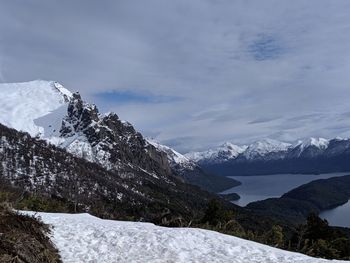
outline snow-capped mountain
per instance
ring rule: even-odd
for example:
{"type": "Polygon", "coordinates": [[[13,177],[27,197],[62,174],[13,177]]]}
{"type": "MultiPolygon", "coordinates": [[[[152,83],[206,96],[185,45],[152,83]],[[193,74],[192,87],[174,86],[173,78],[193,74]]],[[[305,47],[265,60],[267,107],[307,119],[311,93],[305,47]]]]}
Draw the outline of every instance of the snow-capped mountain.
{"type": "Polygon", "coordinates": [[[329,144],[329,140],[322,138],[314,138],[312,137],[308,139],[303,141],[299,141],[304,149],[310,146],[314,146],[320,149],[325,149],[327,148],[329,144]]]}
{"type": "Polygon", "coordinates": [[[313,137],[303,140],[299,140],[293,147],[288,156],[290,158],[297,158],[302,156],[306,157],[306,156],[310,157],[314,157],[318,155],[322,155],[329,145],[329,140],[322,138],[314,138],[313,137]]]}
{"type": "Polygon", "coordinates": [[[206,151],[200,152],[192,152],[185,154],[185,156],[197,163],[221,163],[237,159],[238,158],[244,158],[250,160],[261,158],[271,155],[275,153],[283,153],[287,151],[292,145],[292,144],[276,141],[278,140],[267,139],[255,142],[249,145],[243,145],[241,146],[227,142],[220,146],[214,149],[210,149],[206,151]]]}
{"type": "Polygon", "coordinates": [[[204,209],[209,199],[215,198],[215,196],[179,181],[175,176],[163,174],[163,170],[156,170],[152,173],[138,166],[120,162],[118,169],[107,170],[100,165],[77,157],[63,149],[36,138],[31,137],[28,133],[20,132],[0,124],[0,186],[10,185],[20,192],[21,200],[35,196],[37,201],[25,204],[25,208],[42,209],[41,203],[56,204],[52,207],[56,209],[73,212],[89,212],[105,218],[134,218],[134,220],[146,220],[159,223],[166,224],[174,218],[185,220],[192,217],[198,213],[198,209],[204,209]]]}
{"type": "Polygon", "coordinates": [[[204,160],[207,162],[214,162],[212,163],[220,162],[224,162],[231,159],[234,159],[248,148],[248,146],[240,146],[233,144],[229,142],[227,142],[222,145],[214,149],[210,149],[206,151],[200,152],[192,152],[185,154],[186,157],[191,160],[198,163],[202,162],[204,160]]]}
{"type": "Polygon", "coordinates": [[[139,132],[135,131],[132,125],[119,119],[116,113],[100,114],[96,106],[83,101],[79,93],[72,93],[56,82],[39,80],[24,83],[6,84],[0,84],[0,105],[4,105],[0,110],[0,122],[7,126],[18,130],[27,132],[31,135],[45,140],[68,151],[78,157],[97,163],[110,170],[117,170],[122,166],[126,165],[146,171],[158,177],[169,176],[171,172],[165,153],[156,150],[152,145],[148,144],[139,132]]]}
{"type": "MultiPolygon", "coordinates": [[[[110,187],[116,187],[115,193],[98,188],[97,192],[108,200],[123,199],[122,196],[139,197],[128,201],[149,206],[148,201],[152,201],[156,205],[159,196],[165,204],[157,207],[167,207],[172,198],[177,196],[178,202],[183,198],[179,196],[182,191],[188,197],[185,192],[197,193],[193,199],[189,198],[190,203],[202,195],[203,202],[208,198],[206,193],[186,185],[174,175],[169,163],[172,158],[178,162],[186,157],[174,154],[168,157],[167,153],[173,153],[163,147],[161,151],[146,141],[140,133],[136,131],[130,123],[120,120],[115,113],[101,114],[95,105],[84,102],[79,93],[71,93],[57,82],[47,81],[31,81],[33,82],[0,85],[0,105],[6,105],[1,107],[0,123],[20,131],[28,132],[30,136],[44,140],[52,146],[56,146],[67,151],[76,157],[85,159],[102,167],[107,171],[93,170],[96,174],[91,177],[95,182],[101,180],[107,185],[111,177],[104,174],[112,173],[116,177],[114,183],[109,183],[110,187]],[[109,179],[102,179],[98,176],[105,177],[109,179]],[[169,197],[162,194],[169,193],[169,197]]],[[[37,189],[37,174],[43,175],[41,179],[46,182],[43,190],[45,194],[55,194],[61,191],[53,186],[53,192],[49,189],[53,185],[62,186],[57,180],[66,184],[65,177],[61,178],[61,166],[68,166],[59,157],[56,165],[53,161],[58,158],[52,157],[46,165],[42,154],[37,157],[33,149],[26,147],[28,138],[23,135],[13,135],[22,138],[25,145],[12,148],[5,136],[1,137],[1,150],[11,152],[11,156],[7,157],[0,154],[0,160],[3,160],[1,171],[8,171],[8,179],[14,181],[18,177],[24,177],[27,183],[20,186],[29,189],[37,189]],[[31,157],[22,156],[23,151],[33,152],[31,157]],[[13,158],[18,161],[14,163],[9,161],[13,158]],[[49,164],[53,167],[49,169],[44,166],[49,164]],[[26,169],[35,171],[33,173],[26,169]],[[40,157],[40,162],[36,159],[40,157]]],[[[183,204],[183,211],[190,209],[191,204],[183,204]]],[[[82,170],[73,172],[72,177],[76,178],[82,170]]],[[[7,127],[3,126],[1,131],[5,135],[7,127]]],[[[198,167],[192,162],[188,161],[189,166],[198,167]]],[[[190,176],[183,169],[183,177],[190,176]]],[[[49,149],[42,149],[43,154],[46,151],[51,154],[49,149]]],[[[93,184],[87,187],[95,189],[93,184]]],[[[30,143],[34,148],[37,143],[30,143]]],[[[186,161],[180,164],[185,165],[186,161]]],[[[84,189],[84,193],[89,190],[84,189]]],[[[85,180],[82,176],[81,180],[85,180]]]]}
{"type": "Polygon", "coordinates": [[[350,140],[339,138],[329,140],[322,138],[308,138],[297,142],[293,144],[267,139],[255,142],[247,146],[241,147],[242,151],[227,158],[227,155],[222,154],[222,147],[202,153],[191,153],[185,155],[200,165],[207,171],[223,175],[247,175],[262,174],[285,173],[310,173],[333,172],[345,172],[350,171],[350,140]]]}
{"type": "Polygon", "coordinates": [[[277,141],[275,140],[269,139],[265,139],[261,141],[258,141],[248,146],[244,152],[242,153],[245,158],[249,160],[252,160],[260,158],[267,158],[271,155],[276,154],[280,155],[288,151],[288,150],[291,146],[291,144],[277,141]]]}
{"type": "MultiPolygon", "coordinates": [[[[247,145],[240,146],[227,142],[221,146],[215,149],[210,149],[203,152],[192,152],[185,154],[187,158],[197,163],[219,163],[236,159],[244,159],[252,161],[258,160],[281,159],[301,156],[304,152],[305,153],[311,149],[317,150],[322,152],[327,150],[331,141],[323,138],[309,138],[304,140],[298,140],[295,144],[283,142],[271,139],[264,139],[260,141],[257,141],[247,146],[247,145]]],[[[345,139],[336,139],[339,141],[345,141],[345,139]]]]}
{"type": "Polygon", "coordinates": [[[238,181],[231,179],[223,177],[219,177],[206,172],[196,163],[192,160],[169,147],[161,144],[152,139],[147,139],[147,141],[159,150],[166,153],[168,157],[168,159],[172,172],[176,175],[184,179],[188,183],[199,186],[201,188],[211,192],[220,192],[226,189],[236,186],[240,184],[238,181]]]}

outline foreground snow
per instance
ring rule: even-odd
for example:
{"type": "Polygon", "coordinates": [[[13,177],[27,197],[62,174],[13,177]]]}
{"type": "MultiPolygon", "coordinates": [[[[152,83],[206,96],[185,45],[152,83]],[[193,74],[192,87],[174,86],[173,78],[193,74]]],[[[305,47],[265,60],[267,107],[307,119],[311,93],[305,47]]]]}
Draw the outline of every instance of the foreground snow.
{"type": "MultiPolygon", "coordinates": [[[[219,263],[228,262],[233,263],[238,262],[257,263],[270,262],[268,263],[298,262],[308,263],[329,261],[309,257],[296,253],[289,252],[230,236],[206,230],[186,228],[168,228],[156,226],[149,223],[127,222],[104,220],[94,217],[88,214],[67,214],[37,213],[44,222],[53,226],[52,240],[58,248],[64,263],[95,262],[129,262],[179,263],[198,262],[219,263]]],[[[25,212],[31,215],[35,212],[25,212]]]]}

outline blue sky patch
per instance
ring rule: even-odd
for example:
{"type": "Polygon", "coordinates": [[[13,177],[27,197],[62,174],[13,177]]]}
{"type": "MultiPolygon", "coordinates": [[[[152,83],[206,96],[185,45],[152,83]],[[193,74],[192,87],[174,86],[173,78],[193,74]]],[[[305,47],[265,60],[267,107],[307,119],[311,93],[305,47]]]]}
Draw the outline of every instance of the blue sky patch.
{"type": "Polygon", "coordinates": [[[103,101],[107,103],[121,103],[125,104],[132,103],[160,103],[178,101],[182,99],[181,97],[169,96],[156,95],[149,93],[139,93],[131,91],[112,91],[108,92],[102,92],[95,95],[98,99],[103,101]]]}
{"type": "Polygon", "coordinates": [[[256,60],[260,61],[279,58],[278,57],[283,53],[283,48],[280,43],[277,39],[271,36],[264,35],[260,35],[248,48],[250,54],[251,53],[255,59],[256,60]]]}

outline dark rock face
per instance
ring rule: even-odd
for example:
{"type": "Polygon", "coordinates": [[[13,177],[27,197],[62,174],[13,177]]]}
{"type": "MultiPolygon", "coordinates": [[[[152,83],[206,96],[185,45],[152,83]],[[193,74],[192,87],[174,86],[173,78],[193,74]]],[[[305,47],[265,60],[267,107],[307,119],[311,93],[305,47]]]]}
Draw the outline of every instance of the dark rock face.
{"type": "Polygon", "coordinates": [[[79,94],[75,93],[69,103],[68,106],[67,116],[62,120],[61,136],[67,140],[78,142],[77,147],[72,143],[64,148],[73,153],[82,152],[86,155],[79,156],[95,162],[110,170],[118,170],[121,165],[128,165],[138,167],[158,176],[171,176],[171,171],[165,153],[157,151],[153,146],[148,144],[140,133],[135,130],[132,125],[126,122],[122,122],[115,113],[104,115],[99,114],[97,107],[83,102],[79,94]],[[83,147],[80,143],[84,143],[83,147]]]}

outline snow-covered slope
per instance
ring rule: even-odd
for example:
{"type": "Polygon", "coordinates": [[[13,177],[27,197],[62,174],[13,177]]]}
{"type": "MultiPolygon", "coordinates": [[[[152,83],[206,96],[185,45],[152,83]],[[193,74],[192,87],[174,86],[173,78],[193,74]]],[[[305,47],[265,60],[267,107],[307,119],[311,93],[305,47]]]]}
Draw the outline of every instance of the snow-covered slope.
{"type": "MultiPolygon", "coordinates": [[[[99,219],[88,214],[61,214],[45,213],[23,212],[27,214],[40,216],[45,223],[53,226],[52,240],[57,247],[64,263],[96,262],[101,263],[139,263],[198,263],[298,263],[308,263],[331,262],[328,260],[313,258],[300,254],[286,251],[253,242],[207,230],[188,228],[169,228],[161,227],[148,223],[112,221],[99,219]]],[[[343,261],[331,261],[335,262],[345,262],[343,261]]]]}
{"type": "Polygon", "coordinates": [[[205,160],[207,162],[223,162],[232,159],[234,159],[239,155],[244,152],[247,148],[247,146],[240,146],[233,144],[229,142],[227,142],[222,145],[214,149],[210,149],[206,151],[200,152],[191,152],[184,155],[189,159],[199,163],[205,160]]]}
{"type": "Polygon", "coordinates": [[[56,116],[58,114],[61,116],[57,119],[62,119],[67,108],[67,104],[71,98],[72,94],[59,83],[52,81],[35,80],[35,81],[20,83],[0,84],[0,123],[18,130],[29,132],[33,136],[43,136],[45,132],[45,127],[52,126],[52,125],[39,118],[49,114],[54,114],[50,117],[56,116]]]}
{"type": "Polygon", "coordinates": [[[319,155],[321,155],[328,147],[330,142],[331,141],[323,138],[315,138],[311,137],[311,138],[300,140],[294,145],[292,150],[290,155],[289,153],[289,157],[297,157],[304,156],[313,157],[319,155]]]}
{"type": "Polygon", "coordinates": [[[305,148],[310,146],[314,146],[320,149],[325,149],[327,148],[329,144],[329,140],[322,138],[314,138],[312,137],[302,142],[303,147],[305,148]]]}
{"type": "Polygon", "coordinates": [[[258,141],[252,144],[244,151],[243,155],[249,160],[251,160],[255,158],[263,157],[269,154],[274,153],[282,153],[287,151],[292,145],[288,143],[281,142],[276,140],[268,139],[263,139],[265,140],[258,141]]]}

